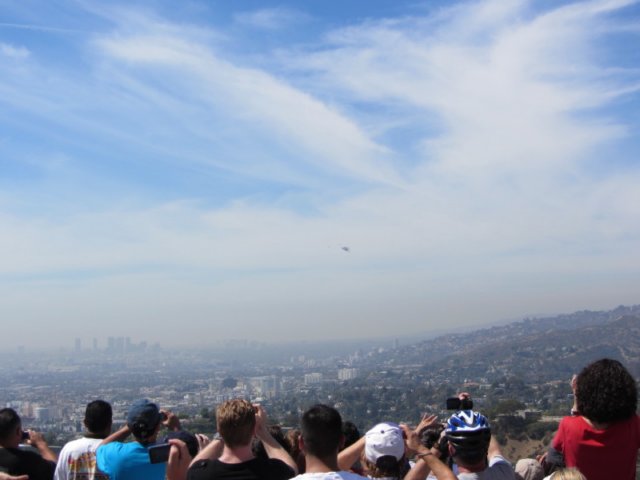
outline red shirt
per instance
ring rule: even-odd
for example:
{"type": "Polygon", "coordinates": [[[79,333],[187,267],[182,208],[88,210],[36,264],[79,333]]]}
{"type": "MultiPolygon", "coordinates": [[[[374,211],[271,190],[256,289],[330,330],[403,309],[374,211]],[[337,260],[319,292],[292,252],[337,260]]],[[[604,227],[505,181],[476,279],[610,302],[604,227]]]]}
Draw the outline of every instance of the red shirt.
{"type": "Polygon", "coordinates": [[[585,475],[588,480],[636,480],[636,462],[638,450],[640,446],[640,417],[634,416],[627,420],[615,423],[604,430],[598,430],[593,427],[581,416],[563,418],[552,444],[554,448],[563,454],[567,467],[576,467],[585,475]]]}

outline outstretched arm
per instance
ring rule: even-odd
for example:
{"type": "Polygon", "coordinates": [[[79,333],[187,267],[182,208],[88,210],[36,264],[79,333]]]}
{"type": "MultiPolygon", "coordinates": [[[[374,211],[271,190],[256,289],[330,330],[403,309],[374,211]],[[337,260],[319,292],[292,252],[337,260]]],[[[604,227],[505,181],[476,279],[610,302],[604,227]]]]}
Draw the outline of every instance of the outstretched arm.
{"type": "Polygon", "coordinates": [[[13,476],[2,472],[0,472],[0,480],[29,480],[29,479],[28,475],[13,476]]]}
{"type": "MultiPolygon", "coordinates": [[[[438,423],[438,419],[437,415],[432,415],[425,413],[422,417],[420,422],[413,432],[418,439],[423,429],[430,427],[438,423]]],[[[405,442],[406,448],[406,453],[407,457],[415,456],[416,451],[413,446],[408,443],[410,442],[405,442]]],[[[407,435],[405,432],[405,436],[407,435]]]]}
{"type": "Polygon", "coordinates": [[[42,434],[38,432],[30,430],[28,443],[36,448],[39,452],[43,459],[56,463],[57,461],[57,456],[49,447],[42,434]]]}
{"type": "Polygon", "coordinates": [[[282,461],[286,464],[297,474],[298,470],[296,463],[285,449],[276,441],[268,430],[266,413],[263,407],[259,405],[253,405],[256,409],[256,436],[262,443],[269,458],[274,458],[282,461]]]}
{"type": "Polygon", "coordinates": [[[164,419],[163,419],[162,423],[168,430],[173,431],[177,431],[181,430],[181,426],[180,421],[177,415],[168,410],[159,410],[163,415],[164,419]]]}
{"type": "Polygon", "coordinates": [[[502,456],[501,450],[499,445],[494,435],[492,435],[490,441],[487,455],[489,459],[490,459],[496,456],[502,456]]]}
{"type": "Polygon", "coordinates": [[[190,466],[191,457],[185,443],[178,439],[170,439],[169,442],[171,445],[166,471],[166,480],[186,480],[188,467],[190,466]]]}
{"type": "Polygon", "coordinates": [[[131,431],[128,425],[126,425],[102,440],[99,446],[116,441],[121,441],[127,438],[131,433],[131,431]]]}
{"type": "Polygon", "coordinates": [[[215,460],[219,458],[222,454],[224,447],[224,443],[222,439],[214,439],[198,452],[191,462],[191,466],[198,461],[203,460],[215,460]]]}
{"type": "Polygon", "coordinates": [[[365,437],[363,436],[354,443],[348,447],[344,449],[338,453],[338,466],[340,470],[347,470],[351,469],[354,464],[359,460],[361,455],[364,450],[365,446],[365,437]]]}
{"type": "Polygon", "coordinates": [[[570,385],[572,389],[573,397],[573,404],[571,410],[571,414],[574,415],[579,415],[578,403],[578,399],[576,394],[577,388],[577,376],[575,373],[570,380],[570,385]]]}

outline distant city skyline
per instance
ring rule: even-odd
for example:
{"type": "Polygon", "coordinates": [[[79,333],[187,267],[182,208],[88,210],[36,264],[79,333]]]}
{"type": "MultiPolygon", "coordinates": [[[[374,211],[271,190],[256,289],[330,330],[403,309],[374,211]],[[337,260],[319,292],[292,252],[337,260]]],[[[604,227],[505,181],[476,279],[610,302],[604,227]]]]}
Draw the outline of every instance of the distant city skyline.
{"type": "Polygon", "coordinates": [[[127,337],[168,346],[204,345],[233,337],[272,342],[311,339],[397,337],[425,332],[477,327],[530,315],[606,309],[640,303],[640,56],[638,49],[640,3],[628,0],[560,1],[494,0],[455,2],[373,1],[273,2],[253,0],[230,2],[145,0],[131,2],[0,0],[0,317],[15,348],[74,347],[76,338],[89,347],[92,338],[127,337]]]}

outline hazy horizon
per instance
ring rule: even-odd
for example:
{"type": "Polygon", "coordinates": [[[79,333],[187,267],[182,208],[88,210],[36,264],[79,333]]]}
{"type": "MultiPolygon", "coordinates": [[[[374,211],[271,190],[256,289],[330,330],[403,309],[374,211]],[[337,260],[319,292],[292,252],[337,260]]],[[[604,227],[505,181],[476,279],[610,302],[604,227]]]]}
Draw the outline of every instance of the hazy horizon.
{"type": "Polygon", "coordinates": [[[0,0],[0,283],[0,317],[11,345],[38,348],[121,335],[166,346],[204,344],[210,339],[312,340],[402,337],[413,332],[479,327],[540,312],[570,312],[637,304],[640,279],[640,61],[638,50],[640,3],[628,0],[559,1],[495,0],[455,2],[373,1],[275,2],[252,0],[228,2],[148,0],[106,3],[95,0],[0,0]]]}

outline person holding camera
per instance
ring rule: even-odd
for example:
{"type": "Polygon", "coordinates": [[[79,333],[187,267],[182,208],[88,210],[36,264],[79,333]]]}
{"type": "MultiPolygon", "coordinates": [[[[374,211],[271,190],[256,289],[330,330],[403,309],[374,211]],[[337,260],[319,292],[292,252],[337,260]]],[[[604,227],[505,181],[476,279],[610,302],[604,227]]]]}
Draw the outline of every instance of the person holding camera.
{"type": "Polygon", "coordinates": [[[359,462],[362,468],[362,473],[369,478],[381,478],[397,480],[402,479],[410,467],[406,454],[405,434],[401,426],[392,422],[384,422],[375,425],[353,444],[338,453],[338,465],[341,470],[353,470],[353,465],[359,462]]]}
{"type": "Polygon", "coordinates": [[[287,480],[297,474],[297,465],[286,450],[276,441],[269,431],[265,410],[259,405],[253,405],[244,399],[233,399],[222,403],[216,410],[217,429],[223,441],[215,440],[205,447],[194,459],[187,473],[187,480],[214,480],[220,478],[242,480],[287,480]],[[262,442],[268,458],[255,458],[252,449],[252,441],[255,436],[262,442]]]}
{"type": "Polygon", "coordinates": [[[135,401],[131,406],[127,415],[127,424],[122,428],[102,441],[96,452],[97,465],[100,470],[108,475],[111,480],[165,480],[166,462],[152,463],[150,457],[149,450],[156,442],[159,430],[162,424],[171,430],[180,430],[180,424],[178,418],[170,412],[160,410],[157,405],[146,399],[135,401]],[[121,442],[132,433],[135,441],[126,443],[121,442]]]}
{"type": "Polygon", "coordinates": [[[17,413],[11,408],[0,409],[0,471],[12,475],[28,475],[30,480],[53,480],[57,457],[51,450],[41,434],[35,431],[23,432],[21,420],[17,413]],[[19,445],[24,441],[37,449],[39,454],[32,451],[20,449],[19,445]]]}
{"type": "Polygon", "coordinates": [[[452,471],[439,459],[440,453],[434,448],[424,446],[421,441],[420,431],[433,426],[437,423],[437,416],[425,414],[417,428],[411,429],[407,425],[390,422],[379,423],[369,430],[364,436],[351,446],[341,451],[338,455],[338,467],[342,470],[348,470],[358,458],[361,458],[365,477],[370,479],[391,480],[424,480],[429,475],[438,480],[457,480],[452,471]],[[415,458],[413,465],[408,461],[409,456],[415,458]]]}
{"type": "Polygon", "coordinates": [[[479,412],[474,411],[470,396],[466,393],[460,393],[459,397],[461,410],[453,414],[448,420],[445,429],[445,435],[448,442],[449,454],[458,467],[458,472],[457,476],[459,480],[474,480],[478,479],[489,480],[515,480],[515,473],[510,463],[503,457],[496,439],[491,434],[491,430],[487,418],[479,412]]]}
{"type": "Polygon", "coordinates": [[[640,418],[637,414],[637,387],[636,380],[619,361],[605,358],[592,363],[583,369],[572,382],[574,393],[574,405],[571,416],[563,418],[552,442],[552,448],[563,456],[566,467],[576,467],[590,480],[635,480],[637,455],[640,447],[640,418]]]}

